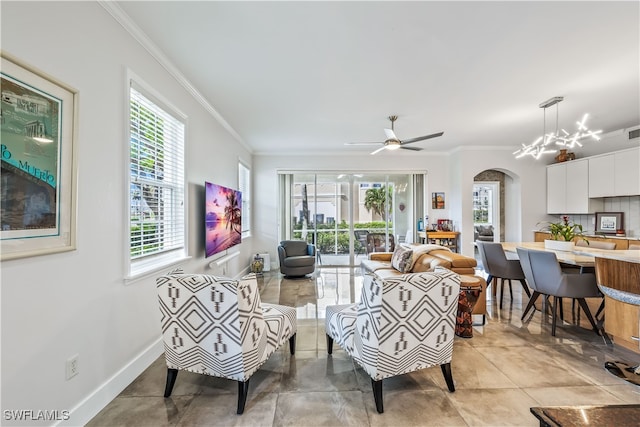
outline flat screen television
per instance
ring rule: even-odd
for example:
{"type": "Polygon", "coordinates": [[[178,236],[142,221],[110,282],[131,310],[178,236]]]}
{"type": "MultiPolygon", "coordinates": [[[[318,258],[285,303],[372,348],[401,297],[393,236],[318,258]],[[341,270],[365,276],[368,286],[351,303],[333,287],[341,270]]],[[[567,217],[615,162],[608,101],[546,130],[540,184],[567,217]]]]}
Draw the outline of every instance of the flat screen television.
{"type": "Polygon", "coordinates": [[[209,182],[205,182],[205,256],[209,257],[228,249],[241,243],[241,232],[242,195],[240,191],[214,184],[209,182]]]}

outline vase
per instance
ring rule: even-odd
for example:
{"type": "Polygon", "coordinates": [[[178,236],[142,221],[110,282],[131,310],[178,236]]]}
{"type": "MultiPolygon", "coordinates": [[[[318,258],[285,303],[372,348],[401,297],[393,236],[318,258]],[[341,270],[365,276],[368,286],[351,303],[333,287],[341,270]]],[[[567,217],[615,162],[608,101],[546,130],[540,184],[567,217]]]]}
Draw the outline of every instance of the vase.
{"type": "Polygon", "coordinates": [[[559,162],[564,162],[568,160],[567,151],[567,149],[560,149],[560,151],[558,155],[556,157],[556,161],[559,162]]]}
{"type": "Polygon", "coordinates": [[[545,249],[572,252],[575,248],[575,243],[571,241],[549,240],[544,240],[545,249]]]}

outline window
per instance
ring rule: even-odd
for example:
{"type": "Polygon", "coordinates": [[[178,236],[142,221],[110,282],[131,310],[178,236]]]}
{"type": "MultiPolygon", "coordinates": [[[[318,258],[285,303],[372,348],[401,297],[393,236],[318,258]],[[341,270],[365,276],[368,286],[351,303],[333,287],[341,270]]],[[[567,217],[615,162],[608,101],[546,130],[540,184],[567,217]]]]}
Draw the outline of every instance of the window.
{"type": "Polygon", "coordinates": [[[242,233],[243,237],[249,236],[251,231],[251,173],[249,167],[239,161],[239,189],[242,193],[242,233]]]}
{"type": "Polygon", "coordinates": [[[183,258],[186,254],[185,229],[185,220],[184,143],[185,119],[176,113],[172,113],[163,105],[132,81],[130,91],[129,181],[129,237],[128,260],[130,277],[152,271],[183,258]]]}

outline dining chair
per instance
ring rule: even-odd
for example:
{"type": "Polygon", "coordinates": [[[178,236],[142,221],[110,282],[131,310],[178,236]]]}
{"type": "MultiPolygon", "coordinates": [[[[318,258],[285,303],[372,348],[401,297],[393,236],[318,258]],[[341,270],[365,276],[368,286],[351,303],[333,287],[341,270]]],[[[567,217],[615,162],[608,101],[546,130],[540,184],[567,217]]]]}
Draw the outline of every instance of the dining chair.
{"type": "Polygon", "coordinates": [[[588,242],[582,239],[579,240],[579,241],[575,243],[575,246],[595,248],[596,249],[615,250],[617,245],[615,242],[590,241],[588,242]]]}
{"type": "MultiPolygon", "coordinates": [[[[500,299],[500,310],[503,306],[504,286],[504,280],[508,281],[511,299],[513,300],[513,292],[511,282],[513,280],[518,280],[521,284],[527,296],[532,297],[527,285],[525,276],[519,261],[517,260],[508,259],[501,244],[500,243],[476,241],[484,270],[488,275],[487,282],[487,286],[490,286],[492,282],[497,282],[496,278],[501,280],[500,299]]],[[[493,295],[497,293],[496,284],[493,289],[493,295]]]]}
{"type": "Polygon", "coordinates": [[[591,313],[585,298],[602,298],[596,282],[595,274],[591,273],[576,274],[564,273],[561,268],[555,253],[551,252],[520,248],[516,248],[522,269],[529,283],[534,286],[534,292],[524,312],[522,320],[540,295],[553,297],[552,310],[552,336],[555,336],[558,305],[562,303],[562,298],[575,298],[586,315],[595,332],[599,334],[599,330],[591,313]]]}

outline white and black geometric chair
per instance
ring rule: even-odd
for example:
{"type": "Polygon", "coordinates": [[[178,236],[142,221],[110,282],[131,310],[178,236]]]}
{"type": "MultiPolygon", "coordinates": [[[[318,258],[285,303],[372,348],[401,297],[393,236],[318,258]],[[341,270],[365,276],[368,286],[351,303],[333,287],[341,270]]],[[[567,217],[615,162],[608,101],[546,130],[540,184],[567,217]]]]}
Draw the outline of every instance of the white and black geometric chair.
{"type": "Polygon", "coordinates": [[[179,370],[226,378],[238,381],[238,397],[237,414],[243,414],[250,378],[285,341],[289,340],[291,354],[295,354],[296,310],[290,307],[261,303],[255,274],[251,274],[238,280],[201,274],[185,274],[179,269],[156,279],[167,368],[165,398],[170,396],[179,370]]]}
{"type": "Polygon", "coordinates": [[[451,370],[451,365],[454,337],[454,328],[459,294],[460,280],[459,275],[446,269],[439,269],[435,272],[415,273],[384,279],[369,274],[365,276],[360,304],[328,306],[326,310],[327,353],[332,353],[334,339],[371,377],[376,408],[379,413],[383,413],[382,379],[434,366],[440,365],[449,391],[455,391],[451,370]]]}

